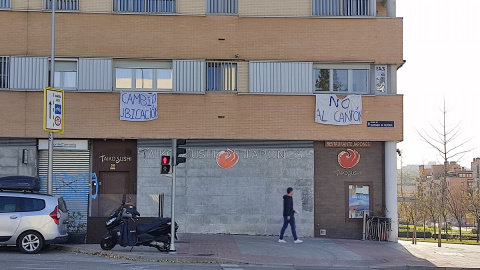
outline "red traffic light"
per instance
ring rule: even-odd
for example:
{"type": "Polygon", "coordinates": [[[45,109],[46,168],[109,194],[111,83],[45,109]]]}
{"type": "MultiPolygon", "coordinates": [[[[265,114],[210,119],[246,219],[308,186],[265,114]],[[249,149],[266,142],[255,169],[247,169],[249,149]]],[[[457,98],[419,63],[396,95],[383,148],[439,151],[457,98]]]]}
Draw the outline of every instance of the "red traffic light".
{"type": "Polygon", "coordinates": [[[161,161],[161,165],[169,165],[170,163],[170,156],[162,156],[161,161]]]}

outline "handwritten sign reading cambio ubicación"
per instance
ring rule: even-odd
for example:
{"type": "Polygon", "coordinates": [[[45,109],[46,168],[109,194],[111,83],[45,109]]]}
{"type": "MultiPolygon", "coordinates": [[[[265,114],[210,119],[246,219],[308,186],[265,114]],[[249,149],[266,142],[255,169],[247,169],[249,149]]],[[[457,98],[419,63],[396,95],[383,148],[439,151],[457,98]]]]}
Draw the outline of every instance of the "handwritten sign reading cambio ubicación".
{"type": "Polygon", "coordinates": [[[153,120],[158,118],[157,105],[157,93],[133,92],[122,92],[120,98],[120,120],[129,121],[148,121],[153,120]]]}

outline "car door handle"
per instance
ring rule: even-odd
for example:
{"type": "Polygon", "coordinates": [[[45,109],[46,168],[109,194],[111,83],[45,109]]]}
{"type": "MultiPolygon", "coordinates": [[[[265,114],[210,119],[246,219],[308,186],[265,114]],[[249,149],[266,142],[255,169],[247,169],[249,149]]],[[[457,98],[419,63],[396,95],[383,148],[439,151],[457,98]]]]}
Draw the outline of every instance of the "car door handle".
{"type": "Polygon", "coordinates": [[[12,216],[10,216],[10,219],[17,219],[19,217],[15,215],[12,216]]]}

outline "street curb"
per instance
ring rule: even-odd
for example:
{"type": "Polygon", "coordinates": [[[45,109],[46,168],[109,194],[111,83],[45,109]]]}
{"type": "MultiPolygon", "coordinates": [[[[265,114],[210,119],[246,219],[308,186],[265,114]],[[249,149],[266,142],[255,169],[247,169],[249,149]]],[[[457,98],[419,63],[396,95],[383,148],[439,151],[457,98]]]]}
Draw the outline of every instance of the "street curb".
{"type": "Polygon", "coordinates": [[[119,254],[119,253],[113,251],[95,250],[85,249],[85,248],[67,245],[57,245],[52,248],[59,250],[83,254],[104,257],[128,260],[134,261],[153,262],[178,263],[185,263],[222,264],[250,264],[254,265],[255,263],[248,262],[239,260],[235,260],[211,256],[207,257],[203,256],[184,256],[176,254],[172,254],[160,253],[160,252],[156,255],[140,255],[133,252],[119,254]]]}

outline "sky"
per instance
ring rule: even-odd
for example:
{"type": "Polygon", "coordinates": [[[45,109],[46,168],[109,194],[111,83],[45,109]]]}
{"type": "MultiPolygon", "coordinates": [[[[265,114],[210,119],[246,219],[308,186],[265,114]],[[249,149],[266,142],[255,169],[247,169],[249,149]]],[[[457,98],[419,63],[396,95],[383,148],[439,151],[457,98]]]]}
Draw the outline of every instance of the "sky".
{"type": "MultiPolygon", "coordinates": [[[[397,0],[397,17],[403,17],[404,48],[403,53],[403,58],[407,62],[398,71],[397,94],[404,94],[404,141],[396,145],[402,152],[403,165],[426,164],[431,161],[435,161],[439,164],[444,162],[436,150],[420,139],[419,133],[435,135],[434,128],[441,129],[443,118],[442,110],[445,101],[447,112],[446,116],[447,128],[453,129],[458,124],[459,136],[449,144],[450,148],[466,143],[459,147],[457,152],[471,150],[467,153],[450,161],[456,161],[466,168],[470,168],[472,159],[480,156],[480,122],[477,117],[480,113],[480,1],[476,0],[397,0]]],[[[400,167],[400,158],[398,158],[398,167],[400,167]]]]}

